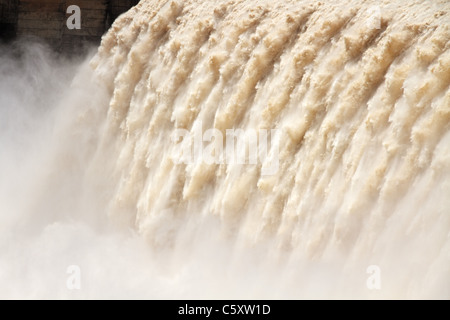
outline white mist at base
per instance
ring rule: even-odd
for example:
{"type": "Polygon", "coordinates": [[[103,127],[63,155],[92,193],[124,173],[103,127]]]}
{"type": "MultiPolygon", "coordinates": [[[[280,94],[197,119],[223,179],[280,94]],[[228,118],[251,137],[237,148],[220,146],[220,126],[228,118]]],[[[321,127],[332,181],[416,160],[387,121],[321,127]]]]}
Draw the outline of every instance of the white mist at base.
{"type": "Polygon", "coordinates": [[[401,1],[342,4],[338,2],[292,1],[236,1],[219,3],[202,1],[147,1],[118,19],[104,39],[97,54],[79,62],[58,60],[43,46],[29,43],[1,49],[0,67],[0,298],[207,298],[238,299],[281,298],[450,298],[450,175],[449,6],[437,0],[434,6],[415,1],[405,10],[401,1]],[[285,133],[280,146],[280,172],[267,178],[260,175],[260,166],[210,165],[177,165],[171,158],[171,133],[179,127],[190,131],[199,122],[216,129],[279,129],[285,133]],[[80,289],[67,287],[69,266],[79,266],[80,289]],[[367,23],[370,11],[381,15],[379,23],[367,23]]]}
{"type": "MultiPolygon", "coordinates": [[[[86,61],[66,61],[59,58],[43,44],[32,42],[20,42],[0,49],[1,134],[0,139],[0,280],[1,286],[0,299],[51,299],[120,298],[125,299],[148,298],[183,298],[191,295],[207,298],[208,286],[195,290],[200,285],[196,282],[203,277],[195,262],[186,261],[177,274],[168,270],[169,259],[152,252],[147,243],[132,230],[118,230],[110,225],[101,192],[108,192],[98,189],[92,194],[95,187],[87,185],[83,176],[91,160],[101,128],[91,124],[100,123],[108,104],[102,87],[92,81],[93,74],[86,61]],[[72,274],[66,272],[74,265],[80,268],[80,289],[72,289],[66,284],[72,274]]],[[[104,182],[100,175],[92,179],[98,182],[104,182]]]]}

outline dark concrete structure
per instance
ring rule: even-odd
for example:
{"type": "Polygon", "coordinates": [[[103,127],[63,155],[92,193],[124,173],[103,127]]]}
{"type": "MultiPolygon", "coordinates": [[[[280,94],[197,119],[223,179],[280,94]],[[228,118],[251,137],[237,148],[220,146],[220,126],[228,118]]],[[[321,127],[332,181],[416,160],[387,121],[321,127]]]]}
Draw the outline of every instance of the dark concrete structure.
{"type": "Polygon", "coordinates": [[[83,49],[87,44],[98,44],[102,36],[108,29],[116,18],[122,13],[126,11],[139,2],[139,0],[0,0],[0,37],[4,40],[9,40],[13,39],[17,36],[35,36],[40,38],[47,42],[56,50],[66,52],[76,52],[83,49]],[[69,29],[66,24],[67,20],[72,14],[67,13],[67,8],[72,5],[76,5],[80,8],[81,16],[81,29],[69,29]]]}
{"type": "Polygon", "coordinates": [[[0,0],[0,38],[8,40],[12,38],[16,35],[17,24],[18,20],[18,0],[0,0]]]}

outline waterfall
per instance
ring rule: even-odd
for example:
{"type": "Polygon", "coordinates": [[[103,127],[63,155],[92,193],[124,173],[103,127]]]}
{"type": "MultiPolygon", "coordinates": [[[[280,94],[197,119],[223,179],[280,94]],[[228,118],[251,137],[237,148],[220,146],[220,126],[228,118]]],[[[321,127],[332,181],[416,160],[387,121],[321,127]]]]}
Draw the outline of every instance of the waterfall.
{"type": "MultiPolygon", "coordinates": [[[[65,277],[65,265],[78,264],[87,278],[80,292],[65,292],[56,280],[47,289],[39,282],[33,284],[38,295],[71,297],[124,296],[123,287],[133,296],[157,297],[250,298],[450,298],[450,4],[446,1],[324,1],[300,0],[282,1],[250,0],[211,1],[191,0],[144,0],[116,20],[95,55],[76,69],[61,94],[52,93],[53,109],[45,119],[45,129],[27,129],[40,134],[42,147],[27,149],[19,152],[29,160],[15,165],[9,156],[6,173],[19,172],[27,186],[24,198],[10,199],[7,183],[0,184],[4,212],[27,212],[16,218],[3,214],[8,230],[21,230],[30,244],[20,244],[14,231],[4,234],[26,252],[27,260],[54,261],[65,277]],[[64,252],[65,258],[57,260],[58,252],[64,252]],[[37,154],[39,165],[30,159],[37,154]]],[[[11,261],[0,263],[0,277],[13,274],[11,261]]],[[[48,272],[43,265],[39,271],[28,272],[30,278],[48,272]]],[[[10,259],[16,250],[0,249],[10,259]]],[[[59,81],[46,87],[64,86],[59,81]]]]}

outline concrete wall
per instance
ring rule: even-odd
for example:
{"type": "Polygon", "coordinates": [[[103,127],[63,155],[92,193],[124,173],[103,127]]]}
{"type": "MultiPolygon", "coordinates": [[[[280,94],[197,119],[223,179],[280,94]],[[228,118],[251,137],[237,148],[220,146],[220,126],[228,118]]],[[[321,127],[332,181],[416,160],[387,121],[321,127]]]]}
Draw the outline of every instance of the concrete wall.
{"type": "Polygon", "coordinates": [[[139,0],[110,0],[109,3],[109,9],[110,17],[111,21],[114,21],[118,16],[124,12],[128,11],[128,10],[139,2],[139,0]]]}
{"type": "Polygon", "coordinates": [[[110,26],[115,18],[139,2],[138,0],[0,0],[0,26],[2,29],[0,36],[7,39],[14,35],[21,36],[36,36],[44,40],[57,50],[67,52],[76,52],[84,49],[87,44],[98,44],[102,36],[110,26]],[[66,14],[67,8],[71,5],[76,5],[80,7],[81,11],[81,29],[68,29],[66,25],[67,20],[71,14],[66,14]]]}
{"type": "Polygon", "coordinates": [[[0,38],[6,39],[10,39],[14,37],[16,33],[17,20],[18,16],[18,0],[0,0],[0,38]]]}

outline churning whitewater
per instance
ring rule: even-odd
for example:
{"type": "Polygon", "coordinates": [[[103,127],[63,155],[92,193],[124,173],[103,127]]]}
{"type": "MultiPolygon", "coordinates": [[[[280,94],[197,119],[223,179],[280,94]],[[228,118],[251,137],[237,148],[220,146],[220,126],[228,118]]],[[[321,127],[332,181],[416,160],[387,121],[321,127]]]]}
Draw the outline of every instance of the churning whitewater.
{"type": "MultiPolygon", "coordinates": [[[[0,265],[1,297],[48,297],[81,298],[106,297],[183,298],[450,298],[450,3],[446,1],[371,1],[253,0],[211,1],[143,0],[114,23],[94,57],[77,68],[62,63],[67,70],[64,81],[54,81],[57,72],[37,72],[49,89],[67,86],[43,97],[47,112],[39,112],[39,125],[10,126],[1,140],[2,181],[0,185],[1,234],[0,265]],[[216,153],[227,149],[229,129],[255,133],[260,147],[262,132],[274,132],[252,161],[226,161],[216,153]],[[195,153],[199,145],[212,153],[213,161],[179,161],[180,149],[195,153]],[[66,289],[67,267],[77,265],[81,273],[81,289],[66,289]],[[180,130],[187,134],[182,142],[174,138],[180,130]]],[[[1,100],[3,104],[43,104],[40,99],[19,99],[20,89],[14,98],[1,100]]],[[[55,62],[30,62],[40,68],[61,69],[55,62]]],[[[1,94],[14,95],[2,79],[1,94]]],[[[31,81],[28,76],[15,76],[13,82],[31,81]]],[[[2,66],[7,66],[13,57],[2,56],[2,66]]],[[[20,64],[22,74],[37,74],[20,64]]],[[[4,115],[12,110],[2,106],[4,115]]],[[[250,157],[251,145],[244,147],[250,157]]]]}

